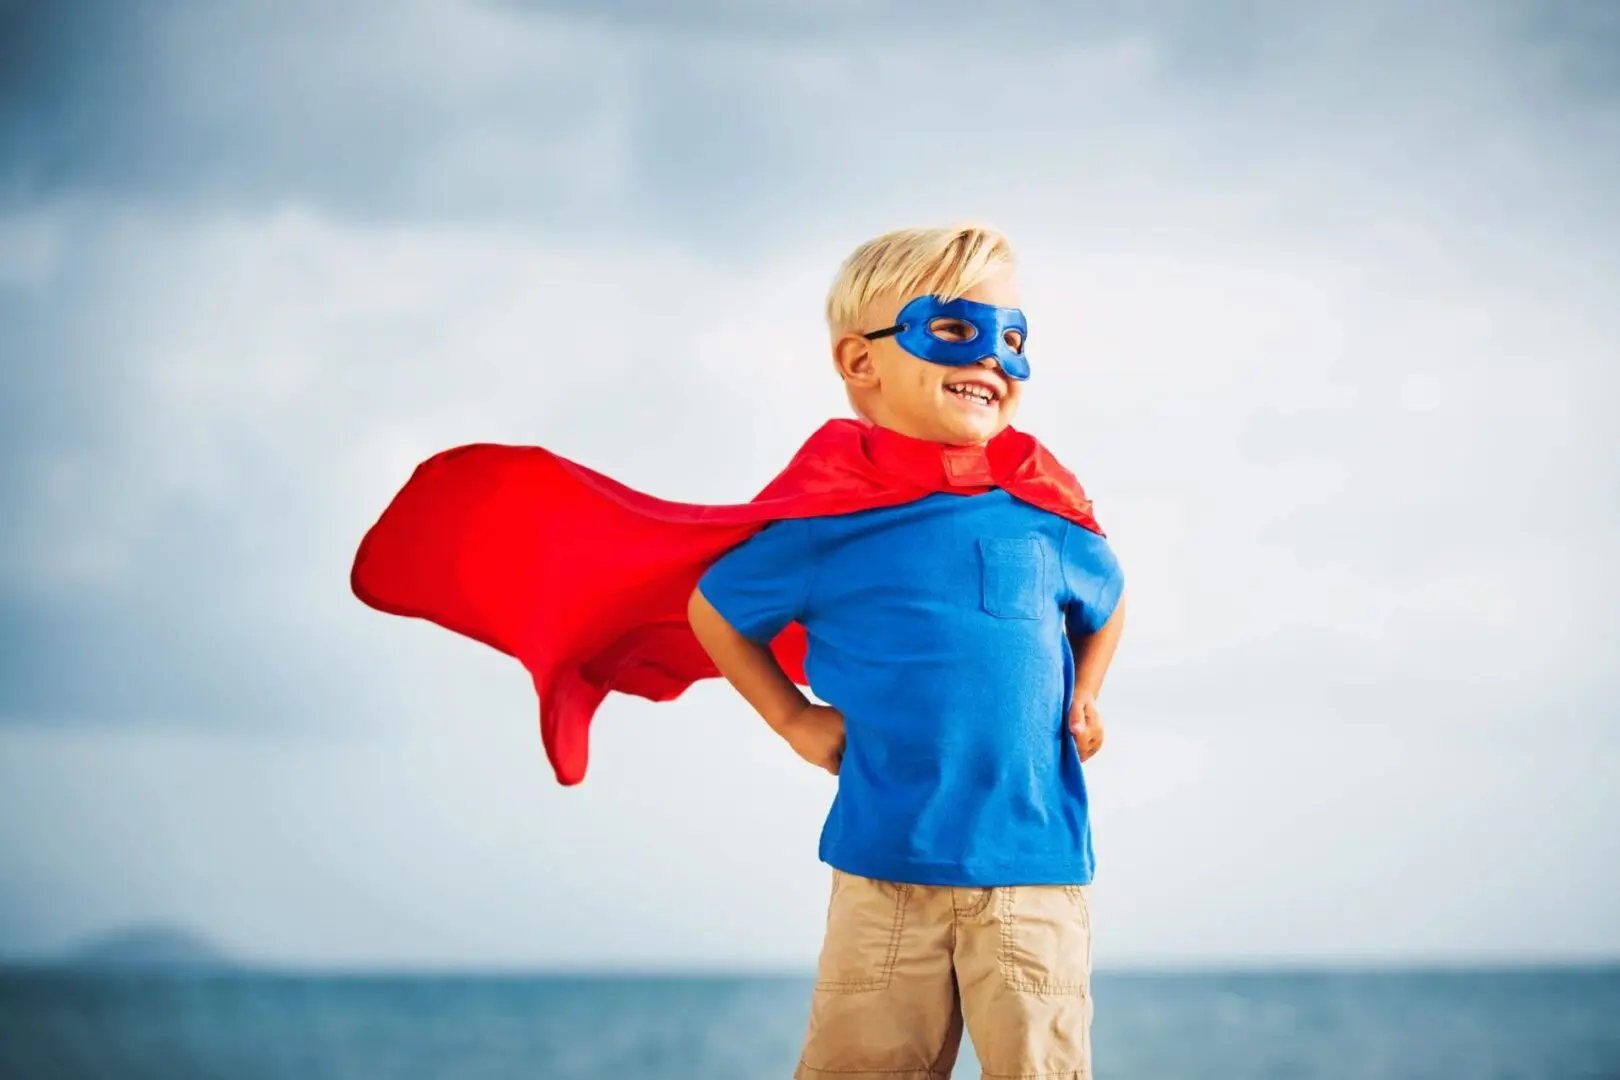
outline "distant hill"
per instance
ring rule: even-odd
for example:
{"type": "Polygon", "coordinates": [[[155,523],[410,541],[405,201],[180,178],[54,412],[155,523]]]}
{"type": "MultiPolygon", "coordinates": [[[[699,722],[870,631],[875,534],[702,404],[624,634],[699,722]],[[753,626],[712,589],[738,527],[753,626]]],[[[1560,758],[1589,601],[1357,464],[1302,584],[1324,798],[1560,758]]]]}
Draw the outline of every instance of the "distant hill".
{"type": "Polygon", "coordinates": [[[67,957],[68,964],[77,968],[134,970],[215,970],[237,966],[224,952],[199,936],[177,927],[156,925],[124,928],[92,937],[67,957]]]}

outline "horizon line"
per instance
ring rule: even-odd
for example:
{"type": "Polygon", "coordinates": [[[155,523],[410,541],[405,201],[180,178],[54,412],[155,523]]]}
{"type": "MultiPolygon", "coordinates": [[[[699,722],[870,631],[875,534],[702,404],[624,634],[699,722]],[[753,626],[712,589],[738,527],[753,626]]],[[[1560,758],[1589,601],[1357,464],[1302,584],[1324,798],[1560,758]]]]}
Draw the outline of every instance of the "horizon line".
{"type": "MultiPolygon", "coordinates": [[[[520,964],[502,965],[483,964],[278,962],[222,956],[202,962],[92,960],[80,957],[0,955],[0,974],[41,973],[93,975],[252,975],[295,978],[380,978],[647,981],[769,981],[814,979],[815,967],[731,965],[520,964]]],[[[1583,956],[1354,958],[1338,957],[1182,959],[1144,959],[1096,965],[1092,974],[1109,977],[1124,976],[1192,977],[1297,975],[1301,976],[1462,975],[1620,972],[1620,954],[1593,954],[1583,956]]]]}

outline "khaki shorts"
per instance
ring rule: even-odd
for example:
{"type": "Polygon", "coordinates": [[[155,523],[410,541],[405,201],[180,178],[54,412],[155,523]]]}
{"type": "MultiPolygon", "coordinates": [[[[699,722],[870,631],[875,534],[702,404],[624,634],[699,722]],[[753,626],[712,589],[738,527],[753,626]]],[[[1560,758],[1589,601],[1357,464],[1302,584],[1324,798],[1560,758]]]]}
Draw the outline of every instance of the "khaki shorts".
{"type": "Polygon", "coordinates": [[[1091,939],[1088,889],[1077,885],[970,888],[894,884],[834,871],[827,928],[797,1080],[932,1080],[951,1076],[965,1023],[986,1078],[1089,1080],[1091,939]]]}

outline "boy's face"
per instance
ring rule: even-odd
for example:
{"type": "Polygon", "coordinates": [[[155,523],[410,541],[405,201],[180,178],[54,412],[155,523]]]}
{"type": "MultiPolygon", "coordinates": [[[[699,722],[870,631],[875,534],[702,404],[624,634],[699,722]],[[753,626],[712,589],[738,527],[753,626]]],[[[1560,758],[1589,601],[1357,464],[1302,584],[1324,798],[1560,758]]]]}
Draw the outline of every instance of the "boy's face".
{"type": "MultiPolygon", "coordinates": [[[[1017,411],[1023,383],[1009,378],[992,358],[964,368],[930,362],[907,351],[890,336],[867,341],[859,332],[845,335],[835,345],[835,358],[858,409],[874,423],[911,437],[953,445],[977,445],[988,441],[1012,423],[1017,411]]],[[[964,294],[965,299],[1002,307],[1019,307],[1020,301],[1015,271],[1009,265],[964,294]]],[[[891,325],[911,296],[879,296],[868,310],[860,328],[865,334],[891,325]]],[[[933,334],[946,340],[966,340],[975,334],[970,325],[945,321],[932,325],[933,334]]],[[[1021,351],[1022,340],[1007,342],[1021,351]]]]}

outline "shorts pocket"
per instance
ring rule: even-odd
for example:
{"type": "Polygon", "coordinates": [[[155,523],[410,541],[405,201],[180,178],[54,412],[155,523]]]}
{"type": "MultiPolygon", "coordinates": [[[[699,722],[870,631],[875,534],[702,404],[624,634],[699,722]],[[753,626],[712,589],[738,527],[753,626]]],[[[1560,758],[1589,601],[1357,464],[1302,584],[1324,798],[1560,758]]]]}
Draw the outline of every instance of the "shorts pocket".
{"type": "Polygon", "coordinates": [[[1000,926],[1000,965],[1007,990],[1046,996],[1088,996],[1091,964],[1091,924],[1087,891],[1080,886],[1030,886],[999,889],[997,915],[1000,926]]]}
{"type": "Polygon", "coordinates": [[[908,885],[879,881],[834,870],[826,933],[819,962],[816,989],[823,992],[852,993],[887,989],[893,978],[911,889],[908,885]]]}
{"type": "Polygon", "coordinates": [[[982,573],[982,606],[987,613],[999,618],[1012,619],[1037,619],[1042,616],[1045,591],[1043,554],[1040,541],[1035,538],[980,538],[979,543],[982,573]]]}

